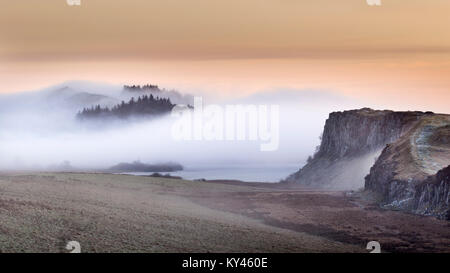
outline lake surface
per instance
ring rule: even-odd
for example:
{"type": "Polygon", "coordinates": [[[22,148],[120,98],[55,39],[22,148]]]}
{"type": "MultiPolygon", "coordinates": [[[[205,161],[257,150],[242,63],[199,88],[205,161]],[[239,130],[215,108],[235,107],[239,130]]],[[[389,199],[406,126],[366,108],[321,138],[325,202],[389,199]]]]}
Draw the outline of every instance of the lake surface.
{"type": "MultiPolygon", "coordinates": [[[[247,182],[270,182],[275,183],[285,178],[289,175],[297,171],[301,166],[292,164],[291,165],[275,166],[239,166],[217,167],[186,167],[183,171],[170,172],[169,175],[178,176],[188,180],[200,179],[215,180],[239,180],[247,182]]],[[[128,172],[122,174],[141,175],[150,175],[155,172],[128,172]]],[[[161,172],[161,174],[166,174],[166,172],[161,172]]]]}

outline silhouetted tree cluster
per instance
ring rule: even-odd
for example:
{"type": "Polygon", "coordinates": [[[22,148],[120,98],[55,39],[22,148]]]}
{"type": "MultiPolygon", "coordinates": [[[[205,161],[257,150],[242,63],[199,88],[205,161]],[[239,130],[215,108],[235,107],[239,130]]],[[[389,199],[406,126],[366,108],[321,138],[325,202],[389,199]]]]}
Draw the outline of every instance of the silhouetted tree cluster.
{"type": "Polygon", "coordinates": [[[111,117],[126,118],[132,116],[153,116],[165,114],[171,111],[175,104],[171,103],[170,99],[164,98],[155,97],[152,95],[139,96],[137,100],[134,97],[127,103],[123,101],[119,104],[111,108],[105,107],[104,108],[99,105],[93,106],[89,108],[85,108],[77,114],[77,118],[82,119],[96,118],[111,117]]]}
{"type": "Polygon", "coordinates": [[[158,85],[154,85],[149,84],[141,86],[139,85],[124,85],[124,89],[128,91],[145,91],[149,90],[154,91],[161,91],[158,85]]]}

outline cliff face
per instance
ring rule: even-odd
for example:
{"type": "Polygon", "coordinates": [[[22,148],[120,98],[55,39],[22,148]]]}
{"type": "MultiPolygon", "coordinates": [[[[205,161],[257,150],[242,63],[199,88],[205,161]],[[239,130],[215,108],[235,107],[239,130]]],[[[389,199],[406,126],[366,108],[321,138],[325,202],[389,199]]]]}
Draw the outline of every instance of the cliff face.
{"type": "Polygon", "coordinates": [[[421,118],[419,122],[397,141],[391,144],[387,145],[365,179],[365,189],[374,193],[381,205],[390,208],[404,210],[420,214],[436,216],[443,219],[448,219],[449,208],[450,166],[450,117],[445,115],[428,115],[421,118]]]}
{"type": "Polygon", "coordinates": [[[334,158],[353,157],[365,154],[365,153],[376,150],[385,145],[398,139],[410,126],[414,122],[424,114],[420,112],[404,112],[382,111],[376,111],[365,108],[365,109],[331,113],[325,125],[324,131],[318,157],[329,157],[334,158]]]}
{"type": "Polygon", "coordinates": [[[450,116],[419,112],[409,112],[377,111],[365,108],[358,110],[331,113],[326,122],[320,148],[313,158],[301,169],[287,178],[283,183],[329,189],[341,189],[345,190],[363,188],[374,196],[380,205],[389,208],[404,210],[416,213],[435,216],[446,219],[449,213],[450,136],[450,116]]]}
{"type": "Polygon", "coordinates": [[[435,176],[429,177],[426,181],[416,186],[416,188],[412,202],[412,209],[415,213],[427,215],[433,215],[439,218],[443,219],[450,220],[450,211],[449,207],[450,195],[450,166],[439,171],[435,176]]]}
{"type": "Polygon", "coordinates": [[[331,113],[326,122],[319,151],[314,156],[310,162],[297,172],[288,177],[285,181],[286,183],[297,184],[314,187],[334,189],[356,189],[364,187],[364,178],[368,173],[376,158],[386,144],[395,141],[409,129],[425,113],[417,112],[376,111],[368,108],[363,109],[331,113]]]}

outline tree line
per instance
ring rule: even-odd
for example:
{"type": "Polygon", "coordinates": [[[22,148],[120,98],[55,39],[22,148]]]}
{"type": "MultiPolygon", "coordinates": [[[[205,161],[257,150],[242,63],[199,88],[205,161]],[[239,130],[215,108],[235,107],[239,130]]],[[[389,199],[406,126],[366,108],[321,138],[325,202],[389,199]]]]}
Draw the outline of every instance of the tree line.
{"type": "Polygon", "coordinates": [[[142,86],[138,85],[125,85],[123,86],[124,90],[133,91],[144,91],[148,90],[155,91],[161,91],[161,90],[158,85],[147,84],[142,86]]]}
{"type": "Polygon", "coordinates": [[[156,97],[156,98],[152,95],[145,95],[139,96],[137,100],[133,97],[127,102],[123,101],[119,104],[112,107],[113,108],[105,107],[101,107],[100,105],[96,105],[89,108],[85,108],[77,114],[77,118],[80,119],[100,118],[108,117],[127,118],[133,116],[153,116],[165,114],[170,112],[175,105],[171,103],[170,99],[166,98],[162,98],[156,97]]]}

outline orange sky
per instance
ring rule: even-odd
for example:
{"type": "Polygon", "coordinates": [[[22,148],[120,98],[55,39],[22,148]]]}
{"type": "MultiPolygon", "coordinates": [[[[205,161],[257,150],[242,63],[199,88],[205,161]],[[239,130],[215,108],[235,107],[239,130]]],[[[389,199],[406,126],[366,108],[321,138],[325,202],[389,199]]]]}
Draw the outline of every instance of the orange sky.
{"type": "Polygon", "coordinates": [[[270,89],[287,87],[300,89],[309,88],[327,89],[344,95],[377,102],[387,108],[433,110],[447,113],[450,93],[450,0],[382,0],[381,7],[369,7],[365,0],[188,0],[81,0],[81,7],[68,6],[64,0],[0,0],[0,92],[11,92],[36,89],[69,80],[85,80],[116,83],[141,83],[150,82],[174,88],[218,92],[223,95],[239,95],[270,89]]]}

